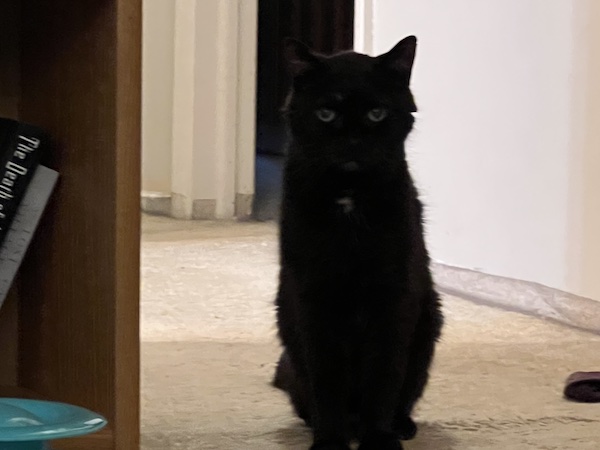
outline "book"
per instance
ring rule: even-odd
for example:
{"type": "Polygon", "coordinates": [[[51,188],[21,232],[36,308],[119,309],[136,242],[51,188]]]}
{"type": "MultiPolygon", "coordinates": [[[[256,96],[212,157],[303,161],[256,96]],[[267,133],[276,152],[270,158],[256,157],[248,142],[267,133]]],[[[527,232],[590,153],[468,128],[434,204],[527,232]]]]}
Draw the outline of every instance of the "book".
{"type": "Polygon", "coordinates": [[[58,173],[42,165],[38,165],[15,212],[14,217],[3,242],[0,246],[0,308],[1,308],[29,246],[58,179],[58,173]]]}
{"type": "Polygon", "coordinates": [[[41,128],[25,123],[9,119],[0,118],[0,245],[5,238],[18,206],[33,175],[40,161],[40,156],[46,140],[46,134],[41,128]]]}

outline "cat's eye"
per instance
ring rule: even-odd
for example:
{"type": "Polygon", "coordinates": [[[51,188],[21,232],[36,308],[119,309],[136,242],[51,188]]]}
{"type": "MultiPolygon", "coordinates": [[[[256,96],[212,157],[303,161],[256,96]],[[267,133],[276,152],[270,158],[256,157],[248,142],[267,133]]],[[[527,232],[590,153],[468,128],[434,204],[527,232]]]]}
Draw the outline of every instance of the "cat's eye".
{"type": "Polygon", "coordinates": [[[332,122],[337,117],[337,113],[334,111],[330,109],[326,108],[321,108],[316,111],[316,115],[319,120],[323,122],[328,123],[332,122]]]}
{"type": "Polygon", "coordinates": [[[382,108],[375,108],[370,110],[367,114],[368,119],[373,122],[380,122],[386,118],[388,114],[387,110],[382,108]]]}

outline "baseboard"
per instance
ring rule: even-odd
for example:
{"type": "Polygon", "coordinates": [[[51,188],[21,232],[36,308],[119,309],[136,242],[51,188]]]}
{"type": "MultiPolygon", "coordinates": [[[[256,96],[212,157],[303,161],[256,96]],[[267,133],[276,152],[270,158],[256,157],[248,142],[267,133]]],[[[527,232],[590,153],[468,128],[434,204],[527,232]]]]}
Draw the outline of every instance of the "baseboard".
{"type": "Polygon", "coordinates": [[[249,220],[252,216],[253,208],[254,194],[243,194],[237,193],[235,201],[235,215],[238,220],[245,221],[249,220]]]}
{"type": "Polygon", "coordinates": [[[142,191],[141,196],[141,211],[148,214],[170,216],[171,214],[172,202],[171,195],[159,192],[142,191]]]}
{"type": "Polygon", "coordinates": [[[600,335],[600,302],[561,291],[535,283],[486,274],[466,269],[458,268],[438,263],[433,263],[432,268],[436,284],[441,292],[471,300],[476,302],[552,320],[569,326],[595,333],[600,335]]]}
{"type": "MultiPolygon", "coordinates": [[[[215,220],[216,212],[216,201],[213,199],[202,200],[204,199],[193,200],[191,208],[191,217],[189,212],[186,212],[186,198],[179,194],[168,194],[160,192],[142,191],[141,196],[141,209],[144,214],[167,216],[177,218],[185,218],[189,220],[215,220]]],[[[235,200],[235,217],[239,220],[249,220],[252,216],[254,194],[241,194],[237,193],[235,200]]]]}

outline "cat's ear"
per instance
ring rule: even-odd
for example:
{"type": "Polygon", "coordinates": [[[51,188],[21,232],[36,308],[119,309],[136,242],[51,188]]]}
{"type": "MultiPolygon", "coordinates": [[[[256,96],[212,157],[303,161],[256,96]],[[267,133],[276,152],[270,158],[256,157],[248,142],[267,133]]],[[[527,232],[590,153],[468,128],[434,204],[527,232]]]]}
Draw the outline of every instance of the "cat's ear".
{"type": "Polygon", "coordinates": [[[303,43],[293,38],[286,38],[284,41],[284,55],[291,75],[295,77],[301,75],[310,70],[318,67],[321,62],[318,56],[307,46],[303,43]]]}
{"type": "Polygon", "coordinates": [[[411,75],[416,52],[417,42],[417,38],[414,36],[408,36],[395,45],[390,51],[378,57],[382,65],[386,67],[401,73],[409,82],[411,75]]]}

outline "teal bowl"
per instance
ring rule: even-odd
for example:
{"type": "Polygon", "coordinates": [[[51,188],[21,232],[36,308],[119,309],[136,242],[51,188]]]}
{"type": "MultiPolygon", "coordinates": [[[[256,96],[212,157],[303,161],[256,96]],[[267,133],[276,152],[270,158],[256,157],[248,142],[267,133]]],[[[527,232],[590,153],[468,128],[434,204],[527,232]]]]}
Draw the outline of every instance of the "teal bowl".
{"type": "Polygon", "coordinates": [[[50,450],[49,441],[91,434],[103,428],[107,423],[105,418],[95,413],[83,408],[63,403],[11,398],[0,398],[0,450],[50,450]]]}

